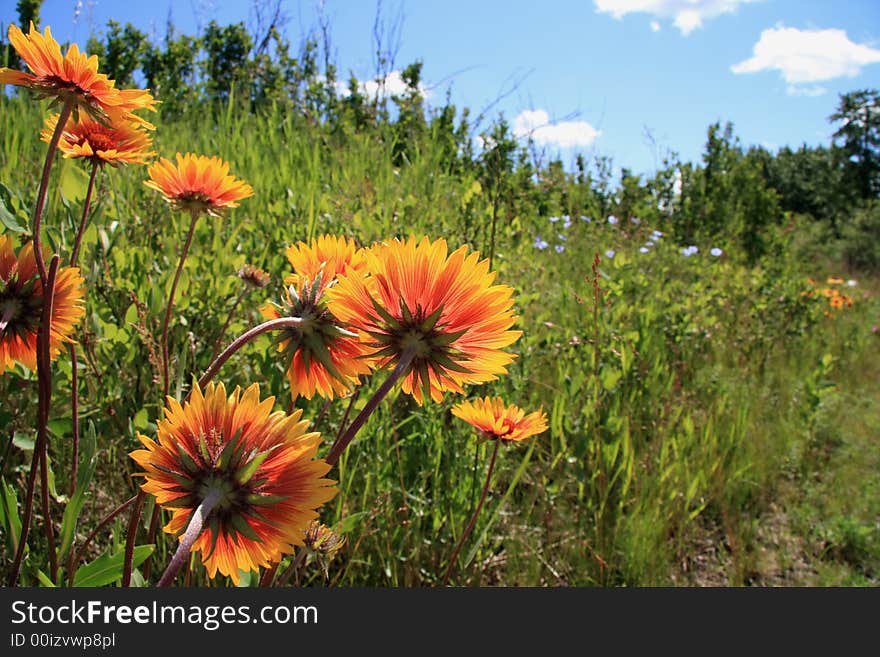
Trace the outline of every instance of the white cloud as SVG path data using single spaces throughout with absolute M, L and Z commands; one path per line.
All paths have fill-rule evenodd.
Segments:
M 569 147 L 583 147 L 590 146 L 602 133 L 585 121 L 565 121 L 551 124 L 548 113 L 543 110 L 525 110 L 514 119 L 513 128 L 514 135 L 521 138 L 530 137 L 537 143 L 542 145 L 551 144 L 564 148 Z
M 728 13 L 735 12 L 739 5 L 757 2 L 762 0 L 593 0 L 598 12 L 611 14 L 614 18 L 619 19 L 630 13 L 647 13 L 657 18 L 673 20 L 675 26 L 685 35 L 702 26 L 704 21 Z M 655 23 L 659 27 L 659 22 L 653 21 L 651 25 L 653 30 Z
M 650 22 L 650 27 L 653 32 L 658 32 L 661 30 L 661 26 L 659 22 L 655 20 L 654 20 Z
M 815 30 L 802 30 L 780 26 L 762 31 L 759 41 L 753 46 L 753 57 L 730 67 L 735 74 L 754 73 L 769 70 L 778 70 L 789 85 L 789 93 L 799 93 L 803 95 L 815 95 L 821 87 L 805 88 L 796 86 L 841 77 L 854 77 L 868 64 L 880 62 L 880 50 L 850 41 L 845 31 L 837 29 Z
M 400 71 L 395 70 L 388 73 L 384 80 L 370 80 L 358 82 L 358 92 L 372 100 L 382 97 L 404 96 L 407 91 L 407 84 L 403 79 Z M 338 94 L 344 97 L 350 96 L 349 82 L 338 80 L 334 83 Z M 418 89 L 422 97 L 426 99 L 430 97 L 430 91 L 420 82 Z

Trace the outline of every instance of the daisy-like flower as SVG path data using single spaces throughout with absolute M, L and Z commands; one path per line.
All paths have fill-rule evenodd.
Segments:
M 44 300 L 42 282 L 37 270 L 32 241 L 28 242 L 16 256 L 11 238 L 0 234 L 0 373 L 13 368 L 16 361 L 32 370 L 36 370 L 36 354 L 37 336 L 42 314 Z M 56 275 L 50 334 L 50 358 L 54 360 L 59 354 L 62 344 L 72 342 L 71 334 L 84 314 L 83 295 L 83 280 L 77 267 L 60 267 Z
M 829 277 L 827 280 L 827 284 L 830 285 L 839 285 L 844 283 L 844 279 L 837 277 Z
M 358 330 L 381 367 L 389 367 L 411 358 L 403 373 L 402 390 L 421 404 L 426 396 L 440 402 L 444 391 L 462 392 L 462 384 L 487 382 L 504 373 L 515 356 L 502 350 L 519 338 L 522 332 L 510 330 L 516 319 L 513 310 L 512 287 L 492 284 L 496 275 L 489 271 L 489 262 L 463 246 L 449 255 L 446 240 L 429 241 L 426 236 L 419 242 L 412 236 L 407 241 L 395 240 L 377 245 L 366 251 L 368 277 L 341 276 L 337 285 L 328 290 L 330 309 L 337 318 Z
M 249 184 L 229 174 L 229 164 L 220 158 L 187 153 L 183 155 L 176 153 L 177 165 L 164 157 L 148 167 L 149 180 L 145 181 L 145 185 L 161 193 L 174 209 L 219 216 L 228 208 L 237 207 L 239 201 L 253 195 L 253 189 Z
M 843 296 L 839 295 L 835 295 L 830 298 L 829 303 L 831 307 L 836 310 L 839 310 L 843 308 L 845 303 Z
M 130 115 L 131 120 L 147 123 L 130 112 L 142 109 L 155 110 L 155 101 L 147 90 L 120 90 L 115 87 L 115 81 L 98 72 L 98 57 L 80 52 L 76 44 L 71 45 L 66 54 L 62 55 L 60 47 L 47 25 L 44 33 L 40 33 L 31 21 L 28 35 L 24 34 L 16 25 L 11 24 L 8 31 L 9 41 L 34 74 L 0 67 L 0 84 L 12 84 L 27 87 L 40 98 L 53 98 L 60 104 L 72 103 L 75 110 L 81 109 L 97 120 L 103 120 L 112 110 Z
M 267 304 L 261 308 L 261 313 L 266 320 L 293 316 L 302 320 L 296 327 L 286 328 L 279 332 L 278 349 L 288 361 L 287 374 L 292 397 L 302 395 L 310 400 L 316 393 L 327 399 L 346 394 L 362 375 L 371 372 L 371 363 L 365 356 L 369 350 L 358 338 L 357 334 L 345 330 L 327 307 L 325 292 L 340 275 L 349 274 L 355 277 L 363 277 L 367 269 L 362 252 L 352 239 L 324 235 L 309 244 L 301 243 L 288 247 L 286 254 L 296 273 L 284 279 L 288 286 L 282 306 Z
M 106 121 L 100 122 L 87 115 L 81 115 L 77 121 L 67 123 L 59 139 L 58 147 L 64 154 L 64 158 L 83 158 L 94 164 L 117 166 L 121 164 L 145 164 L 149 158 L 156 154 L 151 149 L 152 140 L 143 127 L 114 111 L 108 116 Z M 60 115 L 54 114 L 47 118 L 41 136 L 42 141 L 50 143 Z
M 470 424 L 478 430 L 483 438 L 508 442 L 517 442 L 541 433 L 547 429 L 547 416 L 542 409 L 528 414 L 516 405 L 506 405 L 501 397 L 491 397 L 487 396 L 482 399 L 460 402 L 452 408 L 452 414 Z
M 317 515 L 317 510 L 338 493 L 331 480 L 324 478 L 331 466 L 316 457 L 321 434 L 307 432 L 309 422 L 301 419 L 301 409 L 288 416 L 283 411 L 272 412 L 274 396 L 261 401 L 258 384 L 251 385 L 243 394 L 238 386 L 228 397 L 223 384 L 209 384 L 203 392 L 196 383 L 189 400 L 182 405 L 168 396 L 164 419 L 158 422 L 158 440 L 137 434 L 144 447 L 129 454 L 143 469 L 143 491 L 155 496 L 157 503 L 173 515 L 163 531 L 177 536 L 186 528 L 195 512 L 209 499 L 210 505 L 202 531 L 190 549 L 199 553 L 211 579 L 219 572 L 239 584 L 239 571 L 253 571 L 270 565 L 304 544 L 304 533 Z

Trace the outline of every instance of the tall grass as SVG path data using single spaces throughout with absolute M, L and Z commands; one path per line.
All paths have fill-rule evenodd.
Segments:
M 713 258 L 706 243 L 689 258 L 671 241 L 669 225 L 609 224 L 600 216 L 564 228 L 535 207 L 529 213 L 500 217 L 492 244 L 498 281 L 515 287 L 521 337 L 509 377 L 468 390 L 469 395 L 500 394 L 524 408 L 547 410 L 551 430 L 518 448 L 502 449 L 486 505 L 462 554 L 458 585 L 606 585 L 739 584 L 767 581 L 758 554 L 768 539 L 760 525 L 783 503 L 793 505 L 786 530 L 801 539 L 796 557 L 810 561 L 813 580 L 797 570 L 784 583 L 875 582 L 880 541 L 869 515 L 880 507 L 880 489 L 859 487 L 876 473 L 878 404 L 876 394 L 877 338 L 868 327 L 879 317 L 875 298 L 857 296 L 854 308 L 825 317 L 825 300 L 804 296 L 806 275 L 827 275 L 787 256 L 784 240 L 776 259 L 747 268 L 733 251 Z M 346 234 L 365 244 L 394 236 L 425 235 L 489 252 L 491 200 L 473 180 L 441 169 L 434 141 L 423 139 L 407 164 L 395 165 L 392 142 L 373 131 L 340 137 L 280 109 L 254 116 L 230 108 L 158 124 L 155 149 L 166 158 L 185 151 L 222 156 L 256 194 L 224 218 L 201 221 L 182 277 L 169 347 L 178 374 L 171 391 L 179 397 L 205 368 L 241 284 L 234 272 L 246 262 L 271 272 L 271 286 L 245 295 L 228 327 L 229 339 L 259 321 L 258 306 L 279 298 L 288 269 L 284 247 L 325 233 Z M 96 473 L 73 542 L 79 545 L 104 514 L 135 492 L 134 465 L 126 455 L 136 446 L 135 431 L 154 434 L 163 403 L 155 359 L 158 324 L 186 225 L 143 185 L 142 168 L 103 172 L 97 204 L 81 256 L 89 294 L 81 336 L 81 419 L 96 433 Z M 480 494 L 489 449 L 448 412 L 454 399 L 418 407 L 409 396 L 391 394 L 338 463 L 339 494 L 321 519 L 346 534 L 347 545 L 327 569 L 306 568 L 300 583 L 313 585 L 426 586 L 437 583 Z M 40 112 L 21 97 L 0 97 L 0 180 L 26 204 L 41 162 Z M 35 409 L 35 376 L 21 372 L 1 378 L 4 454 L 2 468 L 8 498 L 23 475 Z M 258 382 L 282 409 L 291 405 L 285 374 L 266 337 L 234 355 L 219 374 L 228 387 Z M 50 241 L 67 250 L 87 178 L 76 162 L 57 167 L 47 214 Z M 52 419 L 54 477 L 64 480 L 68 460 L 70 367 L 61 360 Z M 330 444 L 350 402 L 295 399 Z M 119 520 L 97 536 L 86 557 L 119 551 L 125 529 Z M 42 546 L 36 536 L 22 577 L 37 584 Z M 551 236 L 564 250 L 534 248 L 535 235 Z M 668 233 L 645 253 L 638 252 L 653 228 Z M 153 559 L 166 562 L 173 542 L 163 538 Z M 14 505 L 6 504 L 3 523 L 8 545 Z M 366 389 L 352 401 L 356 413 L 370 396 Z M 208 583 L 198 564 L 189 583 Z

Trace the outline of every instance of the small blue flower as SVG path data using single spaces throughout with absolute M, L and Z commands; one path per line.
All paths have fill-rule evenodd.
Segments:
M 565 247 L 562 245 L 556 245 L 554 248 L 557 253 L 561 253 L 564 251 Z
M 562 241 L 566 241 L 567 239 L 566 235 L 561 233 L 559 234 L 558 235 L 558 239 Z
M 560 217 L 556 216 L 551 216 L 548 218 L 549 222 L 554 223 L 558 222 L 560 219 Z
M 655 242 L 651 240 L 650 240 L 645 243 L 646 248 L 647 247 L 653 247 L 655 244 Z
M 535 238 L 534 243 L 534 248 L 541 250 L 545 249 L 550 245 L 539 236 Z
M 572 223 L 571 219 L 569 215 L 564 215 L 563 218 L 563 225 L 566 229 L 570 227 Z
M 685 247 L 681 250 L 682 256 L 689 257 L 694 254 L 698 253 L 698 247 L 691 245 L 692 246 Z
M 605 256 L 610 259 L 613 259 L 615 255 L 615 251 L 610 249 L 605 251 Z
M 640 247 L 639 252 L 644 254 L 649 252 L 650 250 L 648 247 L 644 246 L 642 247 Z
M 635 217 L 631 217 L 630 220 L 633 224 L 638 225 L 642 222 L 641 221 L 640 218 L 633 216 Z
M 583 215 L 582 215 L 579 217 L 581 221 L 583 221 L 587 223 L 589 223 L 592 221 L 590 217 Z
M 617 217 L 613 215 L 609 215 L 607 219 L 608 223 L 612 225 L 614 225 L 618 223 L 618 219 Z
M 722 249 L 718 248 L 719 247 L 715 247 L 710 250 L 710 254 L 715 257 L 720 257 L 723 253 Z
M 662 232 L 658 230 L 654 230 L 651 234 L 651 238 L 655 240 L 659 239 L 663 236 Z

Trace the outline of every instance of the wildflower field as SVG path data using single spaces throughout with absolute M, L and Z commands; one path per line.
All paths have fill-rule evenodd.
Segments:
M 332 95 L 326 72 L 300 61 L 281 91 L 231 78 L 205 97 L 188 97 L 165 71 L 142 89 L 98 41 L 93 56 L 56 44 L 50 28 L 12 25 L 7 36 L 20 65 L 0 69 L 0 284 L 0 575 L 7 586 L 537 586 L 876 585 L 880 576 L 880 325 L 877 198 L 846 197 L 833 221 L 793 208 L 760 153 L 744 149 L 726 128 L 711 126 L 703 164 L 671 162 L 651 180 L 625 173 L 612 181 L 606 160 L 579 158 L 571 172 L 514 141 L 502 117 L 483 129 L 482 150 L 476 150 L 467 111 L 425 108 L 416 93 L 384 100 Z M 411 90 L 418 87 L 418 65 L 408 69 Z

